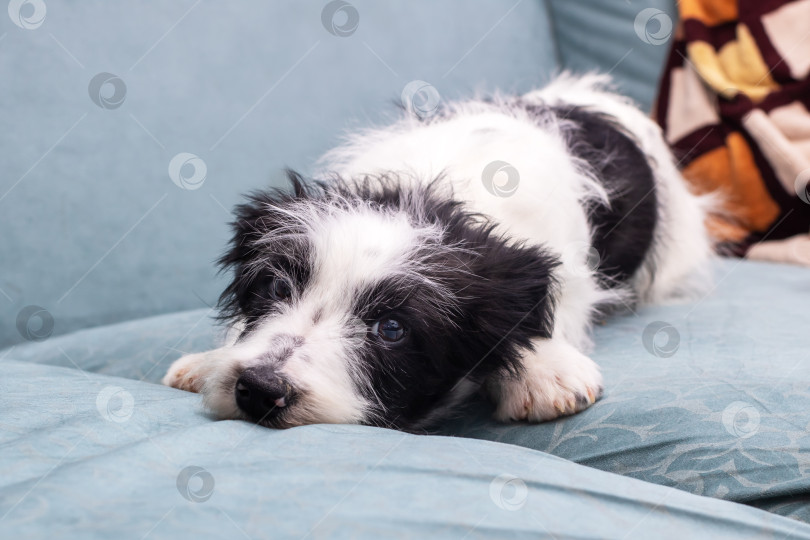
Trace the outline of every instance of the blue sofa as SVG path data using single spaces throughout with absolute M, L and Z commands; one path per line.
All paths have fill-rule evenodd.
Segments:
M 246 190 L 280 183 L 284 165 L 308 172 L 317 156 L 334 144 L 346 129 L 386 121 L 407 82 L 425 80 L 445 99 L 499 90 L 521 92 L 542 84 L 559 69 L 610 71 L 622 91 L 649 109 L 668 46 L 660 37 L 675 18 L 671 1 L 645 0 L 641 3 L 560 0 L 484 1 L 327 1 L 121 3 L 13 0 L 0 23 L 0 68 L 6 99 L 1 103 L 3 168 L 0 182 L 0 479 L 0 538 L 348 537 L 761 538 L 810 538 L 810 334 L 805 330 L 810 281 L 806 269 L 728 260 L 716 263 L 716 286 L 708 296 L 692 304 L 646 308 L 602 321 L 595 330 L 595 358 L 605 369 L 606 397 L 581 415 L 539 425 L 494 423 L 486 402 L 476 402 L 432 435 L 412 435 L 371 427 L 319 425 L 276 431 L 237 421 L 217 421 L 205 414 L 198 396 L 156 384 L 179 355 L 212 346 L 218 334 L 211 307 L 224 283 L 212 264 L 228 238 L 229 209 Z

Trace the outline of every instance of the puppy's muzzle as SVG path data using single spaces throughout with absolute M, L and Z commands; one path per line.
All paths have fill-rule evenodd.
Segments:
M 295 394 L 290 384 L 276 372 L 272 366 L 258 366 L 244 370 L 239 377 L 235 386 L 235 396 L 238 407 L 252 418 L 258 422 L 268 422 L 279 416 L 295 399 Z

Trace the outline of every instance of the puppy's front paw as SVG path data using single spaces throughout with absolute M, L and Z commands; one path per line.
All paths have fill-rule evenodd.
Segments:
M 497 405 L 495 418 L 504 422 L 520 420 L 535 422 L 547 421 L 562 416 L 574 414 L 587 408 L 602 396 L 603 388 L 602 376 L 597 365 L 590 359 L 569 345 L 548 341 L 538 343 L 534 352 L 530 352 L 523 360 L 523 372 L 518 376 L 503 375 L 492 381 L 489 386 Z
M 186 355 L 175 361 L 170 367 L 167 373 L 161 381 L 164 385 L 192 392 L 199 392 L 202 386 L 204 373 L 205 357 L 205 353 L 200 353 Z

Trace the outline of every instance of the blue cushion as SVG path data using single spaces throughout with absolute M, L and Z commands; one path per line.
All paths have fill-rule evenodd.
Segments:
M 197 352 L 215 348 L 222 333 L 215 323 L 213 309 L 202 309 L 161 315 L 77 331 L 73 333 L 43 341 L 34 341 L 12 346 L 0 353 L 0 359 L 6 358 L 78 369 L 89 372 L 159 383 L 171 363 L 185 353 Z
M 141 2 L 134 4 L 87 0 L 78 3 L 48 0 L 46 16 L 38 28 L 32 2 L 20 8 L 31 29 L 17 27 L 7 15 L 0 17 L 3 53 L 0 62 L 4 99 L 0 106 L 3 172 L 0 176 L 0 212 L 5 227 L 13 226 L 13 234 L 0 235 L 0 346 L 20 341 L 15 317 L 27 305 L 40 305 L 52 314 L 54 335 L 89 326 L 211 304 L 221 287 L 212 266 L 228 235 L 229 210 L 244 191 L 282 183 L 280 171 L 285 165 L 306 170 L 348 127 L 383 121 L 394 114 L 404 88 L 410 80 L 427 80 L 444 99 L 499 88 L 520 93 L 543 83 L 558 64 L 544 2 L 532 1 L 507 5 L 480 0 L 353 1 L 354 7 L 324 12 L 327 2 Z M 189 153 L 201 159 L 180 156 L 174 176 L 180 187 L 169 177 L 173 157 Z M 204 182 L 193 175 L 206 168 Z
M 606 473 L 531 450 L 491 442 L 409 435 L 379 428 L 319 425 L 276 431 L 239 421 L 211 421 L 199 412 L 199 396 L 151 384 L 57 367 L 5 360 L 0 389 L 0 537 L 35 539 L 69 538 L 94 539 L 125 538 L 358 538 L 425 537 L 429 538 L 494 537 L 731 539 L 759 537 L 809 539 L 810 526 L 762 511 Z
M 810 372 L 808 366 L 810 335 L 805 329 L 807 308 L 810 303 L 810 271 L 804 268 L 729 260 L 717 268 L 717 288 L 700 302 L 677 306 L 643 308 L 634 314 L 614 318 L 596 328 L 594 359 L 603 367 L 607 395 L 588 412 L 561 421 L 539 425 L 498 424 L 488 419 L 484 404 L 445 428 L 446 433 L 518 444 L 558 455 L 590 466 L 708 496 L 748 503 L 810 522 L 810 476 L 806 475 L 810 450 Z
M 810 522 L 810 479 L 807 475 L 807 457 L 810 452 L 810 395 L 806 392 L 810 382 L 807 366 L 810 335 L 806 330 L 806 306 L 810 303 L 809 270 L 801 268 L 741 261 L 724 261 L 717 266 L 717 287 L 705 300 L 687 305 L 646 308 L 636 314 L 614 317 L 596 327 L 594 357 L 602 367 L 606 378 L 606 396 L 588 411 L 572 417 L 539 425 L 499 424 L 489 420 L 490 406 L 477 402 L 464 415 L 442 427 L 442 434 L 506 442 L 542 451 L 603 470 L 712 497 L 751 504 Z M 216 341 L 208 309 L 89 330 L 4 351 L 0 357 L 65 366 L 157 382 L 180 353 L 209 349 Z

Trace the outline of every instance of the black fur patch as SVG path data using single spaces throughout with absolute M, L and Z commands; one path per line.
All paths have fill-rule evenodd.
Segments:
M 653 172 L 647 157 L 635 141 L 613 117 L 581 107 L 569 106 L 546 107 L 542 106 L 526 106 L 535 115 L 550 114 L 573 123 L 573 128 L 568 128 L 565 133 L 570 150 L 574 156 L 588 163 L 609 193 L 609 206 L 593 203 L 587 210 L 592 232 L 592 243 L 600 258 L 598 267 L 601 285 L 606 288 L 629 280 L 642 264 L 652 244 L 654 232 L 657 222 L 657 199 Z

